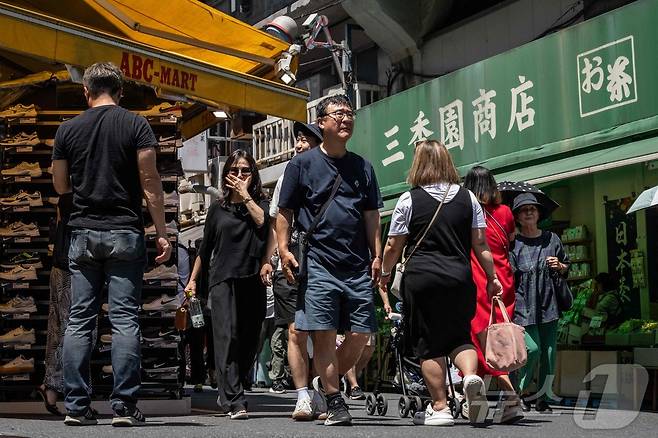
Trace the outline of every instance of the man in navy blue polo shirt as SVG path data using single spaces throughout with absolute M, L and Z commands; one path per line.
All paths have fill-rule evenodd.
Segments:
M 345 149 L 353 131 L 354 112 L 346 96 L 332 96 L 323 100 L 317 107 L 317 123 L 323 133 L 323 143 L 318 147 L 294 157 L 286 168 L 279 199 L 279 214 L 277 218 L 277 236 L 283 271 L 289 281 L 296 281 L 294 271 L 298 266 L 298 261 L 288 248 L 289 232 L 294 214 L 296 225 L 305 232 L 331 194 L 336 178 L 340 175 L 342 180 L 336 194 L 308 239 L 307 276 L 300 280 L 300 295 L 295 320 L 296 329 L 311 332 L 314 348 L 314 361 L 326 394 L 328 406 L 326 425 L 350 425 L 352 420 L 345 402 L 339 392 L 339 375 L 346 373 L 357 361 L 371 333 L 376 331 L 374 292 L 381 270 L 381 246 L 379 210 L 383 205 L 373 166 L 360 156 Z M 345 342 L 336 350 L 336 335 L 339 330 L 345 332 Z

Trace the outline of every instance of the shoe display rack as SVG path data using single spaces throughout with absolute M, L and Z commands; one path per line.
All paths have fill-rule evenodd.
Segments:
M 55 132 L 62 122 L 78 115 L 82 111 L 60 110 L 41 110 L 31 106 L 16 105 L 8 109 L 0 108 L 0 162 L 2 166 L 0 188 L 0 381 L 0 401 L 21 401 L 34 397 L 34 390 L 44 378 L 50 290 L 49 283 L 58 196 L 52 184 L 51 163 Z M 175 250 L 166 266 L 155 266 L 154 259 L 156 255 L 155 231 L 145 203 L 143 208 L 148 264 L 145 272 L 140 313 L 142 364 L 142 386 L 140 398 L 181 398 L 183 394 L 184 368 L 179 351 L 180 336 L 174 327 L 175 312 L 178 307 L 176 256 Z M 139 113 L 146 117 L 158 139 L 157 160 L 165 194 L 165 215 L 169 237 L 176 249 L 178 206 L 177 184 L 182 172 L 176 149 L 183 145 L 180 137 L 181 109 L 174 105 L 164 104 Z M 108 316 L 107 289 L 103 293 L 103 303 L 99 317 L 97 342 L 91 358 L 91 373 L 94 396 L 106 399 L 112 389 L 111 344 L 111 326 Z

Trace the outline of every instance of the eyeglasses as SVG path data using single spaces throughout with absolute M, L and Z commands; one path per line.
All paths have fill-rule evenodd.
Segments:
M 230 174 L 234 175 L 236 176 L 240 174 L 244 176 L 250 176 L 252 172 L 250 167 L 231 167 L 229 170 Z
M 338 121 L 342 121 L 343 119 L 354 120 L 355 118 L 355 113 L 352 111 L 348 111 L 338 110 L 325 114 L 325 116 L 329 116 L 333 118 L 334 120 Z

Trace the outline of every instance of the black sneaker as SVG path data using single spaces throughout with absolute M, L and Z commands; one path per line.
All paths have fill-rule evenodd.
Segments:
M 328 401 L 327 417 L 324 423 L 325 426 L 348 426 L 352 425 L 352 417 L 349 412 L 349 408 L 340 394 Z
M 280 380 L 275 380 L 269 390 L 269 392 L 279 394 L 284 394 L 286 391 L 285 387 L 282 381 Z
M 365 395 L 362 389 L 358 386 L 351 388 L 350 392 L 349 393 L 349 398 L 353 400 L 361 400 L 365 399 Z
M 125 427 L 140 426 L 145 425 L 146 419 L 139 409 L 136 407 L 131 410 L 124 406 L 115 411 L 114 416 L 112 422 L 112 426 L 117 427 Z
M 80 426 L 95 425 L 99 423 L 96 417 L 96 413 L 91 408 L 87 408 L 82 415 L 67 415 L 64 421 L 64 424 L 70 426 Z

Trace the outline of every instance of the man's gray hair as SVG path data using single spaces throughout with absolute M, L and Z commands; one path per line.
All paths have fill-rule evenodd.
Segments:
M 88 67 L 85 71 L 83 77 L 83 84 L 89 92 L 92 98 L 96 98 L 102 94 L 106 93 L 113 97 L 121 97 L 117 96 L 122 89 L 124 80 L 121 70 L 113 62 L 99 62 Z

